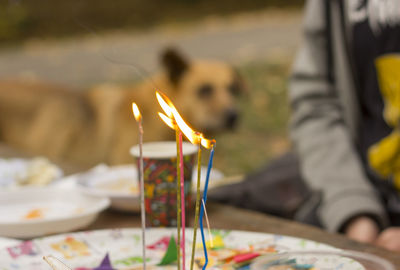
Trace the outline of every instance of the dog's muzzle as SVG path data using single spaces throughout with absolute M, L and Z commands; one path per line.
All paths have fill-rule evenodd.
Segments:
M 236 126 L 239 114 L 238 116 L 238 110 L 234 110 L 230 109 L 232 110 L 227 110 L 225 114 L 225 127 L 230 130 L 234 129 Z

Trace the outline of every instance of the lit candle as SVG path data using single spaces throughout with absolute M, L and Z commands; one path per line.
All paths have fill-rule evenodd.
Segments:
M 200 203 L 200 190 L 201 168 L 201 145 L 208 149 L 212 147 L 215 142 L 207 139 L 200 133 L 193 130 L 183 119 L 178 112 L 173 104 L 168 97 L 163 94 L 157 93 L 157 98 L 166 115 L 159 113 L 160 117 L 171 127 L 174 128 L 178 127 L 182 132 L 189 140 L 193 144 L 198 145 L 198 155 L 197 170 L 198 174 L 197 178 L 196 197 L 195 220 L 194 224 L 192 249 L 190 269 L 192 270 L 194 265 L 194 259 L 196 243 L 197 233 L 197 229 L 199 221 Z
M 182 237 L 181 241 L 182 253 L 182 266 L 183 270 L 185 270 L 185 219 L 185 203 L 184 182 L 184 168 L 183 161 L 182 140 L 182 132 L 179 132 L 179 156 L 180 164 L 179 168 L 180 172 L 180 182 L 181 202 L 181 206 L 182 212 L 181 210 L 182 226 Z
M 197 174 L 196 198 L 195 219 L 193 231 L 193 235 L 192 250 L 191 259 L 190 270 L 193 270 L 194 262 L 195 250 L 196 246 L 197 230 L 199 222 L 200 206 L 200 201 L 201 193 L 200 195 L 201 171 L 201 145 L 208 149 L 211 148 L 213 141 L 207 139 L 203 137 L 203 134 L 193 131 L 178 115 L 176 116 L 177 112 L 173 112 L 174 118 L 175 116 L 178 125 L 182 130 L 186 137 L 194 144 L 198 144 L 198 151 Z M 185 126 L 186 124 L 185 130 L 182 129 L 182 126 Z M 207 252 L 205 252 L 205 256 L 207 257 Z M 202 220 L 200 224 L 202 227 Z
M 136 120 L 138 124 L 139 134 L 139 170 L 140 192 L 140 196 L 141 214 L 142 236 L 142 245 L 143 265 L 143 269 L 145 270 L 146 268 L 146 255 L 145 226 L 145 215 L 144 194 L 144 190 L 143 167 L 143 155 L 142 151 L 143 139 L 142 116 L 141 115 L 138 107 L 136 103 L 132 103 L 132 109 L 135 119 Z
M 183 161 L 182 146 L 182 133 L 176 124 L 171 111 L 167 102 L 171 103 L 171 101 L 163 94 L 156 92 L 156 97 L 160 105 L 168 116 L 161 113 L 158 114 L 164 122 L 171 128 L 175 130 L 176 134 L 177 154 L 177 240 L 178 244 L 177 249 L 177 256 L 178 270 L 180 270 L 180 256 L 181 258 L 180 250 L 182 250 L 182 262 L 183 270 L 185 270 L 185 206 L 184 183 Z M 182 240 L 180 236 L 181 222 L 182 224 Z
M 196 244 L 197 230 L 199 219 L 200 199 L 200 193 L 201 173 L 201 145 L 199 140 L 197 140 L 198 148 L 198 155 L 197 170 L 197 174 L 196 195 L 195 216 L 195 217 L 193 233 L 193 239 L 192 248 L 191 261 L 190 270 L 194 269 L 193 268 L 194 263 L 194 259 Z
M 207 251 L 206 243 L 204 235 L 203 218 L 203 216 L 205 212 L 205 206 L 207 199 L 207 193 L 210 175 L 211 170 L 212 166 L 214 153 L 215 149 L 215 144 L 216 144 L 215 140 L 213 140 L 212 145 L 212 151 L 211 149 L 208 165 L 206 176 L 206 179 L 203 193 L 203 197 L 200 214 L 200 228 L 202 239 L 203 248 L 205 256 L 205 264 L 204 264 L 202 269 L 205 270 L 207 266 L 208 262 L 208 258 Z M 207 223 L 209 229 L 209 227 L 208 218 Z M 211 233 L 210 236 L 211 238 Z

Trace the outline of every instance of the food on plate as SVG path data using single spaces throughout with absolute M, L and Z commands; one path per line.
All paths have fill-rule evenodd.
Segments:
M 98 183 L 96 186 L 97 188 L 110 191 L 115 192 L 127 193 L 138 194 L 138 188 L 135 180 L 128 178 L 119 178 L 115 179 L 110 179 L 110 181 L 102 182 Z
M 0 188 L 9 188 L 25 186 L 42 186 L 47 185 L 54 181 L 62 176 L 62 172 L 61 169 L 47 159 L 42 157 L 39 157 L 31 159 L 20 159 L 16 158 L 10 159 L 0 159 Z
M 36 209 L 33 209 L 29 211 L 28 212 L 24 217 L 24 219 L 32 220 L 33 219 L 43 218 L 43 210 L 39 208 L 34 208 Z

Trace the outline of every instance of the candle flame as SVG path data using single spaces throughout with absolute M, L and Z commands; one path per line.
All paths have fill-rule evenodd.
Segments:
M 203 134 L 200 134 L 201 140 L 201 145 L 207 149 L 209 149 L 213 147 L 216 143 L 217 142 L 213 139 L 208 139 L 204 138 Z
M 159 103 L 163 110 L 164 110 L 165 114 L 158 113 L 159 115 L 166 124 L 173 129 L 179 128 L 192 144 L 200 144 L 204 147 L 208 149 L 212 147 L 215 142 L 214 140 L 209 140 L 204 138 L 203 134 L 196 131 L 191 128 L 183 119 L 170 99 L 164 94 L 156 90 L 156 96 Z
M 176 125 L 174 121 L 173 119 L 172 121 L 172 119 L 168 117 L 164 114 L 160 112 L 158 114 L 163 121 L 172 129 L 174 130 L 176 129 Z
M 132 105 L 132 110 L 136 121 L 138 122 L 140 121 L 142 117 L 138 107 L 136 103 L 133 102 Z
M 156 91 L 156 97 L 161 107 L 166 114 L 169 118 L 173 118 L 173 115 L 171 107 L 173 107 L 175 108 L 171 100 L 164 94 L 160 92 Z

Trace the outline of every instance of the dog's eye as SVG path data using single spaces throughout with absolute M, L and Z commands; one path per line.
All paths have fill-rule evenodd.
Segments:
M 231 83 L 228 87 L 228 88 L 232 95 L 237 96 L 239 96 L 241 94 L 241 90 L 239 84 L 240 83 L 235 82 Z
M 213 88 L 212 86 L 208 84 L 206 84 L 202 85 L 199 89 L 198 87 L 198 96 L 201 98 L 205 99 L 211 97 L 211 96 L 213 92 Z

